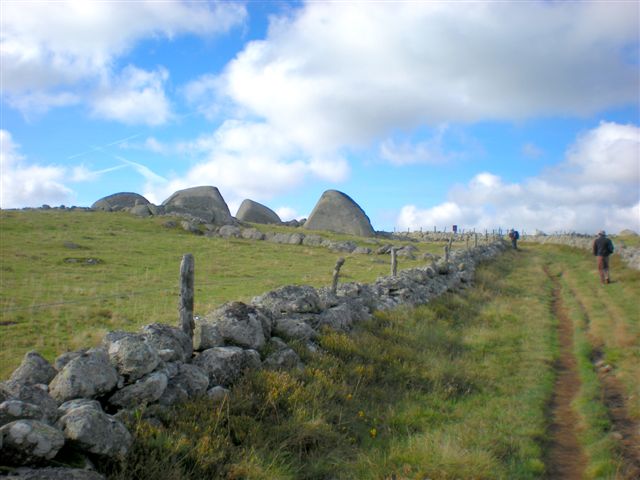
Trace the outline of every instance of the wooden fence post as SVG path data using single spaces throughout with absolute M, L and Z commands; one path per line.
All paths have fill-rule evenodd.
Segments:
M 391 255 L 391 275 L 395 277 L 397 274 L 397 261 L 396 248 L 392 247 L 390 251 Z
M 477 247 L 478 245 L 478 234 L 476 233 L 474 233 L 474 247 Z
M 340 270 L 344 263 L 345 263 L 345 259 L 341 256 L 337 261 L 334 268 L 333 275 L 332 286 L 332 290 L 331 290 L 333 294 L 336 294 Z
M 445 263 L 448 263 L 449 259 L 449 255 L 450 245 L 448 244 L 447 243 L 444 247 Z
M 180 289 L 179 312 L 179 326 L 192 340 L 195 325 L 193 317 L 194 301 L 194 258 L 192 254 L 183 255 L 180 267 Z

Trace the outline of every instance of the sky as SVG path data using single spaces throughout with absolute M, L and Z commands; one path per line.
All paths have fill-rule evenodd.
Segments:
M 307 217 L 325 189 L 344 191 L 364 209 L 376 230 L 486 229 L 513 228 L 527 232 L 640 230 L 640 1 L 447 1 L 309 1 L 52 1 L 4 0 L 0 5 L 0 209 L 53 205 L 89 206 L 102 197 L 119 192 L 136 192 L 158 205 L 177 190 L 202 185 L 217 186 L 233 214 L 246 197 L 270 207 L 285 220 Z

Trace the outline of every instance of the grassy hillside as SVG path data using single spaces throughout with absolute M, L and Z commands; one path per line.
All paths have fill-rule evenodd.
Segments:
M 169 218 L 140 219 L 125 213 L 51 211 L 1 211 L 0 219 L 0 378 L 6 378 L 19 363 L 25 352 L 36 349 L 51 361 L 62 352 L 96 344 L 108 330 L 133 330 L 152 322 L 177 323 L 179 264 L 184 253 L 193 253 L 195 258 L 195 313 L 203 314 L 225 301 L 250 299 L 254 296 L 287 284 L 329 285 L 336 258 L 343 255 L 323 248 L 283 245 L 239 239 L 229 240 L 196 236 L 178 228 L 168 229 L 161 225 Z M 389 272 L 389 256 L 351 255 L 342 270 L 343 281 L 370 281 Z M 371 247 L 369 240 L 332 234 L 322 234 L 334 240 L 352 240 Z M 421 251 L 442 252 L 442 246 L 421 244 Z M 424 263 L 400 258 L 400 269 Z M 297 231 L 283 227 L 260 227 L 264 230 Z

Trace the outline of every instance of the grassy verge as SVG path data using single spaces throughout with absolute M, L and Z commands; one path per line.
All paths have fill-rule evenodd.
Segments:
M 239 239 L 227 240 L 191 235 L 178 228 L 164 228 L 167 217 L 140 219 L 124 213 L 53 211 L 0 211 L 0 378 L 6 378 L 19 363 L 25 352 L 35 349 L 51 360 L 62 352 L 95 345 L 108 330 L 134 330 L 143 325 L 155 322 L 176 323 L 177 316 L 179 264 L 183 253 L 193 253 L 195 258 L 195 311 L 203 315 L 225 301 L 240 300 L 248 301 L 254 296 L 287 284 L 329 285 L 336 258 L 342 255 L 323 248 L 283 245 Z M 342 281 L 370 281 L 389 273 L 389 256 L 351 255 L 341 271 Z M 442 245 L 416 244 L 422 252 L 442 253 Z M 425 262 L 400 258 L 400 268 L 414 267 Z M 324 236 L 333 240 L 350 238 L 320 232 Z M 279 226 L 278 231 L 296 231 Z
M 215 406 L 205 400 L 191 402 L 164 415 L 162 424 L 152 425 L 140 420 L 133 422 L 136 444 L 124 466 L 110 466 L 110 476 L 117 479 L 136 478 L 141 471 L 160 479 L 215 478 L 367 479 L 380 478 L 539 478 L 544 470 L 543 451 L 546 423 L 544 413 L 553 385 L 552 363 L 555 353 L 555 326 L 546 301 L 551 290 L 538 257 L 522 252 L 504 254 L 503 258 L 479 271 L 477 285 L 461 295 L 447 295 L 425 307 L 378 314 L 352 335 L 326 332 L 321 337 L 322 352 L 311 354 L 299 348 L 307 367 L 295 372 L 255 372 L 234 386 L 229 402 Z

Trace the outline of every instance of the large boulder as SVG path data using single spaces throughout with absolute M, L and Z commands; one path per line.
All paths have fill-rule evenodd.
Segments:
M 217 225 L 233 224 L 234 220 L 225 201 L 217 188 L 212 186 L 200 186 L 177 191 L 168 198 L 162 203 L 165 213 L 173 213 L 188 214 L 205 222 Z
M 48 384 L 54 378 L 57 373 L 47 360 L 43 358 L 40 354 L 34 351 L 31 351 L 26 354 L 21 364 L 11 375 L 10 380 L 26 385 L 43 384 Z
M 359 205 L 347 195 L 341 192 L 334 190 L 329 190 L 324 192 L 303 227 L 310 230 L 323 230 L 368 237 L 373 237 L 375 233 L 368 217 Z
M 131 208 L 137 205 L 147 205 L 151 203 L 144 197 L 136 193 L 128 192 L 121 192 L 104 197 L 95 202 L 91 207 L 93 210 L 114 211 L 118 211 Z
M 209 380 L 208 376 L 201 368 L 191 364 L 181 364 L 177 374 L 170 379 L 166 389 L 158 401 L 161 405 L 171 405 L 195 397 L 205 394 L 209 385 Z
M 168 361 L 179 361 L 186 362 L 191 358 L 192 352 L 192 341 L 190 337 L 179 328 L 164 324 L 156 323 L 142 327 L 141 332 L 146 338 L 150 345 L 154 347 L 162 356 L 163 360 Z
M 245 199 L 240 206 L 236 214 L 236 218 L 241 221 L 263 224 L 277 224 L 281 223 L 281 219 L 274 211 L 263 205 L 249 199 Z
M 40 407 L 31 403 L 20 401 L 22 400 L 6 400 L 0 404 L 0 426 L 7 424 L 13 421 L 24 419 L 30 419 L 42 421 L 46 420 L 44 413 Z
M 149 404 L 158 400 L 162 395 L 167 387 L 168 381 L 167 375 L 163 372 L 158 371 L 150 374 L 138 380 L 138 381 L 119 390 L 109 398 L 109 403 L 116 407 L 132 409 L 139 406 Z
M 56 376 L 49 385 L 50 395 L 59 402 L 81 397 L 86 398 L 96 398 L 111 391 L 117 385 L 118 377 L 116 370 L 111 364 L 108 354 L 100 349 L 91 349 L 70 361 Z
M 12 381 L 0 383 L 0 397 L 5 401 L 18 400 L 36 406 L 42 413 L 42 417 L 46 423 L 53 423 L 58 417 L 58 404 L 49 394 L 44 385 L 26 385 Z
M 42 462 L 53 458 L 64 444 L 64 437 L 61 431 L 51 426 L 36 420 L 18 420 L 5 425 L 0 428 L 0 437 L 2 437 L 2 447 L 0 451 L 0 464 L 7 465 L 36 465 Z
M 62 430 L 65 438 L 71 443 L 82 450 L 98 455 L 110 457 L 120 457 L 126 454 L 132 443 L 132 437 L 123 423 L 99 409 L 89 405 L 85 405 L 70 410 L 59 419 L 58 425 Z
M 320 298 L 317 292 L 313 287 L 307 286 L 297 286 L 289 285 L 266 293 L 253 299 L 251 303 L 270 315 L 272 319 L 276 319 L 294 314 L 305 313 L 319 313 L 323 310 Z
M 112 364 L 118 371 L 122 375 L 130 382 L 134 381 L 153 371 L 160 362 L 160 358 L 156 350 L 148 341 L 146 337 L 141 334 L 128 333 L 124 332 L 111 332 L 104 337 L 103 344 L 107 351 Z

